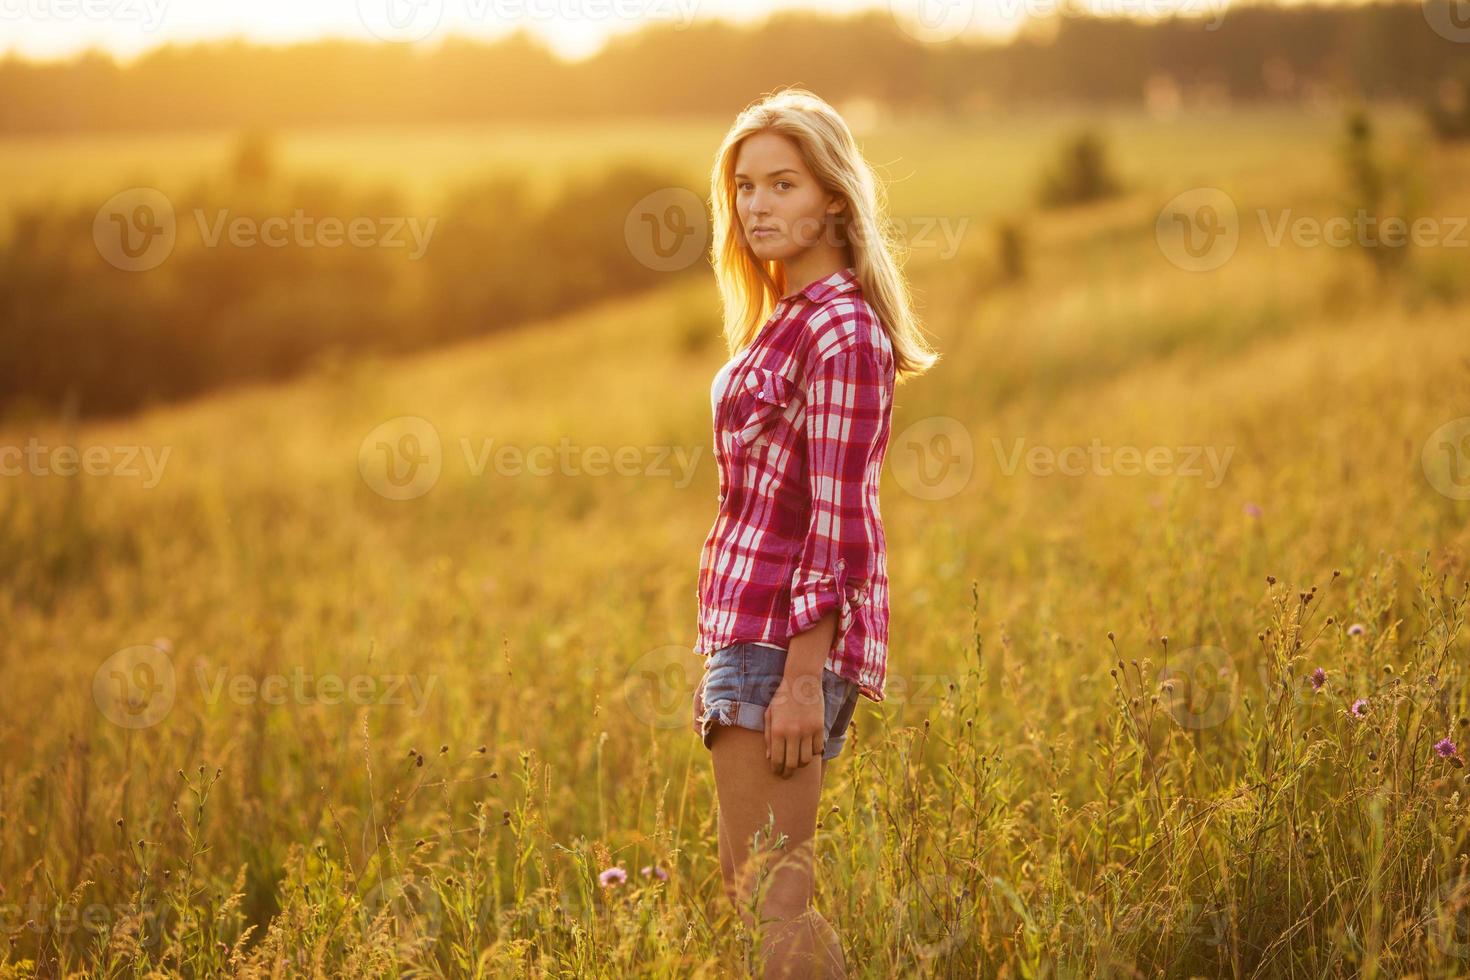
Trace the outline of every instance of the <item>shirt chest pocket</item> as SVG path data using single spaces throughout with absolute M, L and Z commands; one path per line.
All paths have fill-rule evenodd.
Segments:
M 775 431 L 793 407 L 797 386 L 793 380 L 778 371 L 759 367 L 749 368 L 741 377 L 730 421 L 735 445 L 752 452 L 758 451 L 770 443 Z

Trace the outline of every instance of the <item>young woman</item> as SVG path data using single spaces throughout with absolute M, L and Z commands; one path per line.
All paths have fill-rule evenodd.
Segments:
M 888 632 L 887 563 L 878 494 L 896 380 L 924 373 L 939 359 L 921 338 L 880 205 L 882 189 L 839 113 L 808 90 L 784 89 L 745 108 L 726 135 L 712 169 L 713 261 L 724 303 L 724 334 L 732 356 L 713 384 L 714 441 L 719 472 L 718 514 L 700 555 L 697 653 L 708 655 L 694 702 L 694 726 L 712 753 L 718 800 L 721 861 L 726 891 L 752 927 L 752 835 L 774 820 L 774 840 L 785 839 L 761 889 L 759 908 L 766 976 L 845 976 L 838 936 L 811 905 L 812 843 L 824 765 L 840 752 L 859 694 L 877 702 L 884 698 Z

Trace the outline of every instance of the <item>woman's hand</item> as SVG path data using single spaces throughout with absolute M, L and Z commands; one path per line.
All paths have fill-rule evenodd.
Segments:
M 775 775 L 787 778 L 822 754 L 825 735 L 825 706 L 821 669 L 814 673 L 787 670 L 765 711 L 766 756 Z

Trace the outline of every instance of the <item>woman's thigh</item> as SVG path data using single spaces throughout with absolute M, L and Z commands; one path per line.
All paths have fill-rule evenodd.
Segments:
M 711 745 L 722 833 L 721 848 L 722 867 L 735 878 L 729 885 L 737 902 L 747 902 L 762 866 L 769 876 L 762 908 L 766 916 L 790 916 L 803 910 L 811 898 L 813 842 L 824 762 L 820 757 L 786 777 L 775 775 L 765 755 L 765 734 L 736 726 L 721 726 Z M 760 851 L 752 857 L 752 838 L 759 830 L 762 834 Z M 764 829 L 773 820 L 772 832 L 768 839 Z M 782 847 L 772 846 L 784 836 Z

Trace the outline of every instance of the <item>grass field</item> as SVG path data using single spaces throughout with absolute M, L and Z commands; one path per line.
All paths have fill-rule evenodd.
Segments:
M 910 267 L 941 366 L 898 392 L 883 503 L 893 595 L 888 699 L 861 703 L 844 754 L 826 778 L 817 904 L 841 934 L 852 976 L 1458 975 L 1470 959 L 1466 693 L 1470 502 L 1462 498 L 1465 430 L 1441 427 L 1470 415 L 1467 253 L 1427 249 L 1398 281 L 1379 282 L 1356 250 L 1268 244 L 1254 211 L 1331 214 L 1337 117 L 1279 113 L 1169 126 L 1118 120 L 1119 157 L 1135 188 L 1116 202 L 1030 219 L 1029 276 L 998 283 L 987 222 L 975 221 L 952 257 L 917 248 Z M 713 284 L 699 281 L 399 363 L 364 361 L 283 386 L 247 388 L 118 422 L 0 429 L 0 446 L 99 447 L 141 473 L 7 476 L 0 484 L 0 679 L 9 695 L 0 728 L 0 867 L 10 973 L 144 975 L 149 968 L 193 974 L 728 976 L 751 948 L 721 892 L 709 758 L 689 729 L 697 552 L 715 512 L 708 383 L 720 363 Z M 893 191 L 897 211 L 987 218 L 1009 212 L 1066 120 L 956 133 L 916 122 L 874 141 L 879 163 L 901 154 L 917 172 Z M 1197 184 L 1224 188 L 1242 213 L 1238 253 L 1207 274 L 1176 267 L 1154 237 L 1162 202 Z M 378 158 L 376 175 L 445 176 L 455 152 L 378 154 L 381 137 L 285 141 L 287 160 L 335 167 L 340 146 Z M 1434 215 L 1466 214 L 1470 159 L 1443 149 L 1432 160 Z M 382 470 L 381 443 L 438 463 L 432 488 L 410 499 Z M 695 178 L 718 127 L 644 134 Z M 511 150 L 487 138 L 482 152 L 577 156 L 583 131 Z M 539 476 L 485 452 L 559 451 L 571 458 Z M 1027 451 L 1072 457 L 1097 444 L 1111 455 L 1068 476 Z M 0 185 L 43 165 L 10 144 Z M 1119 449 L 1161 461 L 1155 472 L 1127 476 Z M 628 463 L 598 476 L 595 446 Z M 648 146 L 607 132 L 604 152 Z M 625 885 L 598 887 L 608 866 L 627 869 Z
M 860 113 L 851 114 L 863 149 L 890 181 L 893 211 L 900 215 L 965 215 L 984 219 L 1024 207 L 1038 167 L 1050 161 L 1060 134 L 1095 124 L 1112 138 L 1121 172 L 1134 183 L 1194 183 L 1226 173 L 1272 174 L 1285 160 L 1302 169 L 1326 166 L 1342 118 L 1339 106 L 1317 108 L 1200 110 L 1162 121 L 1140 111 L 1115 109 L 973 114 L 954 118 L 908 115 L 859 126 Z M 584 175 L 615 162 L 643 163 L 665 169 L 702 195 L 707 193 L 710 161 L 729 119 L 621 120 L 575 125 L 477 125 L 417 127 L 324 127 L 274 132 L 282 165 L 292 171 L 328 175 L 348 185 L 395 188 L 416 208 L 432 209 L 447 188 L 490 172 L 519 172 L 544 194 L 569 177 Z M 240 134 L 232 131 L 15 137 L 0 140 L 0 214 L 27 202 L 81 200 L 101 202 L 124 187 L 144 184 L 178 194 L 200 175 L 224 169 Z M 1423 130 L 1414 107 L 1387 106 L 1379 119 L 1395 135 Z

